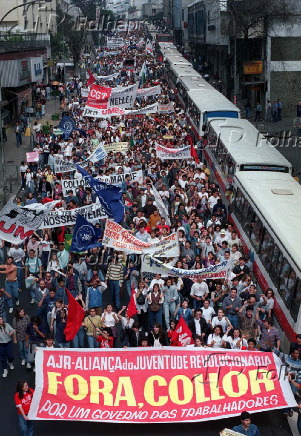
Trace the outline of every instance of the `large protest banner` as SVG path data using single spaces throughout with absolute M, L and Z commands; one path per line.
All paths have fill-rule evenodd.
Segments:
M 108 217 L 104 209 L 99 202 L 85 206 L 69 210 L 58 210 L 52 211 L 46 216 L 44 218 L 39 228 L 51 228 L 63 226 L 68 225 L 75 225 L 76 221 L 76 218 L 78 214 L 82 215 L 87 221 L 91 222 Z
M 190 146 L 186 146 L 182 148 L 168 148 L 160 145 L 156 145 L 156 153 L 158 158 L 162 160 L 175 159 L 191 159 L 191 157 Z
M 40 203 L 36 203 L 21 207 L 14 203 L 12 199 L 8 201 L 8 202 L 0 212 L 0 237 L 2 240 L 10 242 L 14 244 L 20 244 L 25 242 L 34 232 L 36 230 L 40 228 L 44 220 L 48 217 L 51 212 L 51 209 L 59 202 L 57 201 L 49 202 L 44 205 Z
M 166 264 L 149 254 L 143 254 L 141 261 L 141 271 L 146 272 L 151 272 L 157 274 L 161 274 L 168 275 L 174 277 L 184 277 L 193 279 L 198 278 L 209 279 L 226 278 L 228 272 L 231 267 L 233 267 L 232 262 L 226 260 L 216 265 L 209 266 L 211 267 L 194 270 L 188 270 L 174 267 L 170 264 Z
M 132 172 L 128 173 L 116 174 L 112 174 L 109 176 L 100 176 L 96 178 L 98 178 L 102 181 L 107 182 L 105 183 L 116 185 L 120 185 L 126 180 L 126 176 L 130 176 L 129 181 L 133 182 L 137 182 L 138 184 L 142 184 L 143 182 L 143 174 L 142 170 Z
M 80 185 L 84 187 L 85 188 L 90 186 L 88 182 L 83 178 L 84 179 L 62 179 L 61 182 L 62 189 L 63 195 L 65 198 L 67 195 L 69 190 L 72 190 L 74 195 L 75 195 Z
M 157 113 L 158 109 L 158 103 L 154 103 L 154 104 L 138 109 L 129 110 L 118 107 L 112 107 L 104 109 L 93 107 L 87 104 L 84 109 L 83 114 L 84 117 L 109 118 L 113 116 L 132 115 L 137 114 L 137 115 L 141 114 L 146 114 Z
M 218 349 L 206 349 L 179 347 L 167 347 L 163 348 L 93 349 L 54 349 L 38 348 L 36 355 L 36 386 L 29 414 L 29 419 L 44 420 L 70 420 L 116 422 L 125 423 L 143 423 L 192 422 L 214 420 L 238 415 L 244 410 L 255 412 L 279 409 L 296 405 L 289 383 L 285 378 L 285 370 L 281 365 L 280 359 L 272 353 L 255 352 Z
M 142 88 L 138 89 L 138 93 L 137 93 L 139 97 L 147 97 L 156 95 L 160 95 L 161 93 L 161 86 L 159 85 L 157 85 L 152 87 L 146 88 Z
M 115 222 L 108 219 L 105 228 L 103 238 L 103 245 L 113 248 L 116 250 L 139 254 L 146 253 L 151 253 L 158 256 L 167 257 L 175 257 L 179 256 L 179 242 L 177 233 L 174 233 L 162 239 L 158 242 L 154 243 L 143 242 L 137 238 L 127 230 Z
M 104 147 L 107 152 L 108 153 L 112 151 L 115 152 L 124 152 L 128 151 L 129 146 L 129 142 L 116 142 L 112 143 L 106 143 L 105 142 Z

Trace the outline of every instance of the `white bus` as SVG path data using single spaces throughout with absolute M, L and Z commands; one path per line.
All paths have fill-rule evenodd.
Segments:
M 274 313 L 276 320 L 276 327 L 280 328 L 282 338 L 282 345 L 288 351 L 290 342 L 295 341 L 295 335 L 301 332 L 301 313 L 300 309 L 301 297 L 301 228 L 300 224 L 301 210 L 301 187 L 297 181 L 287 173 L 247 171 L 237 173 L 234 179 L 234 196 L 230 218 L 239 232 L 245 249 L 249 250 L 254 260 L 253 272 L 262 290 L 271 287 L 275 293 Z
M 232 185 L 234 176 L 237 172 L 244 171 L 268 171 L 275 172 L 292 173 L 292 166 L 286 158 L 272 146 L 270 142 L 247 120 L 227 118 L 229 119 L 214 119 L 209 122 L 207 130 L 208 144 L 205 149 L 204 153 L 208 166 L 213 173 L 220 186 L 221 190 L 225 192 L 228 186 Z
M 204 88 L 196 90 L 192 89 L 188 91 L 188 97 L 186 111 L 197 136 L 198 137 L 203 135 L 205 131 L 205 127 L 212 118 L 240 118 L 240 110 L 217 90 L 213 88 L 204 87 Z
M 192 64 L 180 54 L 180 55 L 171 54 L 167 54 L 165 55 L 164 56 L 165 60 L 165 64 L 168 70 L 172 67 L 170 66 L 177 65 L 192 66 Z

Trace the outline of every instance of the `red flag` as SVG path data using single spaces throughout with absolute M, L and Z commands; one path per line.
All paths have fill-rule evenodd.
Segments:
M 85 311 L 75 299 L 70 292 L 66 288 L 66 292 L 68 300 L 68 310 L 67 323 L 64 332 L 66 340 L 67 341 L 73 340 L 80 328 L 85 315 Z
M 193 145 L 191 145 L 191 156 L 195 161 L 198 165 L 200 162 L 200 161 L 196 151 Z
M 170 339 L 171 343 L 176 344 L 178 344 L 178 346 L 185 346 L 193 343 L 192 334 L 191 330 L 188 327 L 183 317 L 181 316 L 177 325 L 174 331 L 171 335 Z
M 137 314 L 138 312 L 136 307 L 136 303 L 135 292 L 134 285 L 132 285 L 132 289 L 131 296 L 127 309 L 126 313 L 130 318 Z
M 87 72 L 89 76 L 89 77 L 87 81 L 87 86 L 91 86 L 92 84 L 96 82 L 96 80 L 94 76 L 90 70 L 88 68 Z

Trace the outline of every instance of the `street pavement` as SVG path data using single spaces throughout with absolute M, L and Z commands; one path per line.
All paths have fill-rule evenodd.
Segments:
M 4 166 L 0 154 L 0 206 L 2 208 L 9 198 L 15 196 L 19 191 L 21 184 L 19 173 L 19 168 L 21 161 L 26 160 L 26 152 L 32 151 L 32 138 L 24 135 L 22 135 L 22 146 L 17 148 L 16 143 L 16 139 L 14 131 L 14 122 L 6 128 L 7 140 L 3 144 L 3 148 Z M 50 125 L 57 125 L 59 121 L 52 121 L 52 115 L 60 112 L 59 109 L 59 100 L 51 100 L 46 102 L 46 115 L 43 116 L 41 122 L 45 125 L 48 121 Z M 36 119 L 31 117 L 30 122 L 32 127 Z

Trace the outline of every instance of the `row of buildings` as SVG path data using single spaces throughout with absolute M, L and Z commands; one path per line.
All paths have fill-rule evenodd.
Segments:
M 221 81 L 225 94 L 233 100 L 238 99 L 243 105 L 248 98 L 254 108 L 258 102 L 267 108 L 269 99 L 272 103 L 279 98 L 283 105 L 283 114 L 290 116 L 295 116 L 296 106 L 301 99 L 301 12 L 299 0 L 265 0 L 259 1 L 222 0 L 164 0 L 163 9 L 163 28 L 174 35 L 175 43 L 183 50 L 191 54 L 195 61 L 194 65 L 202 73 L 208 73 L 212 80 Z

